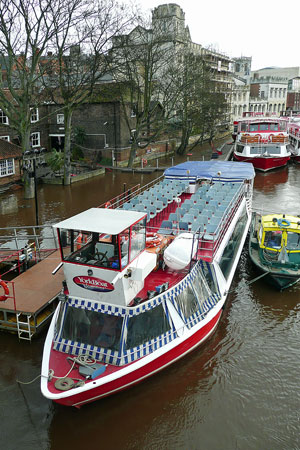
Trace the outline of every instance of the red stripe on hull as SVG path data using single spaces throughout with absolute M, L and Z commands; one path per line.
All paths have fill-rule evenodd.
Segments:
M 241 156 L 234 153 L 234 158 L 236 161 L 247 162 L 252 163 L 255 169 L 263 171 L 266 171 L 274 169 L 285 166 L 289 160 L 290 156 L 283 157 L 277 158 L 279 157 L 268 157 L 270 158 L 262 157 L 263 158 L 258 157 L 254 158 Z
M 216 326 L 222 313 L 222 308 L 212 320 L 189 338 L 165 354 L 164 354 L 140 368 L 117 379 L 95 388 L 69 397 L 59 399 L 53 401 L 68 406 L 81 406 L 85 404 L 128 388 L 140 382 L 144 379 L 156 373 L 185 355 L 203 342 L 211 333 Z

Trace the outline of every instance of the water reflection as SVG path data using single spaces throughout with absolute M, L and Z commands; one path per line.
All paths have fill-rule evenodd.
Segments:
M 223 316 L 214 335 L 197 350 L 150 379 L 122 393 L 86 406 L 79 411 L 53 404 L 41 396 L 38 381 L 20 388 L 16 382 L 17 378 L 27 382 L 39 374 L 45 335 L 41 335 L 30 344 L 18 341 L 15 335 L 2 334 L 0 342 L 0 387 L 2 413 L 1 443 L 6 450 L 26 447 L 32 450 L 63 450 L 71 448 L 80 449 L 88 446 L 108 449 L 209 449 L 295 449 L 299 447 L 299 406 L 300 402 L 299 381 L 300 316 L 299 285 L 281 293 L 273 290 L 262 280 L 249 284 L 257 275 L 250 262 L 246 247 L 242 255 Z M 158 174 L 139 174 L 110 173 L 66 187 L 40 185 L 38 189 L 41 223 L 51 223 L 93 206 L 97 206 L 122 191 L 124 182 L 128 187 L 149 181 Z M 266 174 L 256 174 L 253 205 L 272 211 L 293 212 L 298 209 L 300 189 L 299 166 L 291 166 Z M 1 226 L 32 225 L 35 219 L 34 201 L 23 200 L 21 191 L 14 193 L 18 203 L 18 214 L 12 213 L 1 215 Z

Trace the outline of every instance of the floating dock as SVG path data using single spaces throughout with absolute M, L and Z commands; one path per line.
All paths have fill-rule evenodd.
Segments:
M 33 234 L 29 234 L 22 229 L 22 236 L 20 240 L 20 230 L 14 229 L 13 237 L 18 236 L 17 249 L 11 250 L 0 248 L 0 259 L 1 267 L 10 267 L 6 272 L 2 273 L 1 278 L 9 290 L 6 301 L 0 301 L 0 329 L 18 334 L 19 339 L 29 340 L 48 323 L 58 303 L 58 297 L 61 292 L 64 277 L 63 270 L 58 270 L 52 274 L 61 262 L 60 252 L 57 248 L 56 238 L 49 230 L 45 233 L 45 227 L 35 227 Z M 1 229 L 0 240 L 5 241 L 10 235 L 3 236 L 3 229 Z M 51 248 L 46 248 L 45 241 L 51 239 Z M 26 247 L 20 248 L 18 244 L 24 245 L 26 235 Z M 2 287 L 0 287 L 0 295 L 4 294 Z M 27 249 L 31 246 L 30 251 Z M 13 242 L 10 240 L 5 242 Z

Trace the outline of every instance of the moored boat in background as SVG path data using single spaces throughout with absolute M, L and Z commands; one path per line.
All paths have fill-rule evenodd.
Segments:
M 233 156 L 236 161 L 251 162 L 255 169 L 265 172 L 280 167 L 285 166 L 290 159 L 291 155 L 288 144 L 287 121 L 283 119 L 271 117 L 255 117 L 251 118 L 244 118 L 238 121 L 238 130 L 234 148 Z
M 181 164 L 166 170 L 164 176 L 132 195 L 121 195 L 99 208 L 92 208 L 56 224 L 66 280 L 66 289 L 50 326 L 45 343 L 42 366 L 41 389 L 44 396 L 58 403 L 77 407 L 128 388 L 161 370 L 193 350 L 212 334 L 220 320 L 230 286 L 250 226 L 254 172 L 252 164 L 215 161 L 197 162 L 193 161 Z
M 275 214 L 261 215 L 254 212 L 250 230 L 249 249 L 249 254 L 252 261 L 258 270 L 265 275 L 266 280 L 273 286 L 280 290 L 285 289 L 300 281 L 300 217 L 296 216 L 281 214 Z
M 288 132 L 290 145 L 291 157 L 292 161 L 297 162 L 295 163 L 300 163 L 300 117 L 292 117 L 290 121 L 288 123 Z

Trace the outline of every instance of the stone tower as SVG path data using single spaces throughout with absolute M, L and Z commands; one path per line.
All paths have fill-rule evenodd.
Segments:
M 190 41 L 190 35 L 188 27 L 185 26 L 185 14 L 179 5 L 172 3 L 160 5 L 153 10 L 152 15 L 152 26 L 154 34 L 160 35 L 168 41 L 178 41 L 183 42 Z

